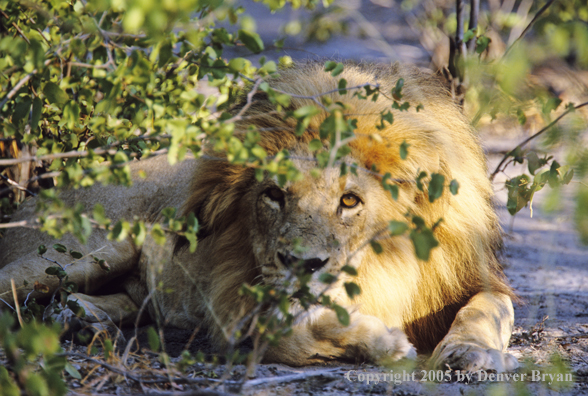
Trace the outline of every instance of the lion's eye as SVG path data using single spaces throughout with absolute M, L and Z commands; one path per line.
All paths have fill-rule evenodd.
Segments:
M 358 205 L 360 201 L 360 200 L 356 195 L 352 194 L 346 194 L 341 197 L 340 203 L 342 207 L 347 208 L 352 208 Z
M 284 198 L 284 193 L 281 189 L 277 188 L 273 187 L 275 188 L 270 188 L 268 189 L 264 192 L 271 200 L 276 201 L 282 201 Z

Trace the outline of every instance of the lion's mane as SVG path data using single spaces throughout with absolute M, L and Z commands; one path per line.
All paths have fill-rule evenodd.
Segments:
M 411 66 L 384 67 L 365 64 L 346 64 L 344 72 L 336 78 L 323 71 L 321 64 L 308 62 L 279 72 L 279 76 L 268 80 L 271 87 L 294 95 L 287 111 L 317 103 L 304 97 L 318 97 L 326 91 L 333 102 L 340 101 L 349 107 L 345 114 L 358 119 L 357 139 L 350 144 L 355 157 L 360 159 L 359 166 L 370 170 L 374 164 L 379 174 L 390 173 L 394 179 L 402 179 L 399 199 L 379 203 L 387 215 L 382 221 L 403 220 L 407 211 L 424 219 L 429 226 L 443 218 L 435 233 L 440 245 L 431 251 L 430 261 L 417 260 L 411 241 L 405 236 L 380 240 L 384 252 L 379 255 L 368 248 L 355 281 L 361 288 L 361 295 L 350 303 L 357 304 L 361 312 L 379 317 L 389 326 L 401 327 L 419 352 L 431 351 L 447 332 L 457 312 L 475 294 L 485 289 L 513 295 L 505 281 L 496 255 L 501 243 L 500 228 L 491 203 L 492 189 L 486 174 L 485 160 L 475 133 L 443 85 L 436 77 Z M 214 257 L 208 292 L 212 308 L 205 319 L 212 330 L 212 338 L 218 341 L 224 338 L 218 323 L 230 324 L 254 305 L 236 293 L 243 282 L 254 283 L 259 274 L 253 254 L 246 217 L 252 203 L 243 198 L 256 179 L 253 169 L 211 159 L 202 162 L 192 184 L 191 194 L 183 209 L 185 213 L 194 212 L 201 222 L 200 241 L 210 247 L 210 257 Z M 271 155 L 298 142 L 306 143 L 318 137 L 319 127 L 327 113 L 315 117 L 302 136 L 295 136 L 292 122 L 276 112 L 264 92 L 255 94 L 251 105 L 244 114 L 246 120 L 238 123 L 237 132 L 245 131 L 248 125 L 255 125 L 261 132 L 260 145 Z M 447 181 L 455 178 L 460 184 L 459 194 L 452 197 L 446 189 L 441 199 L 430 204 L 426 191 L 420 191 L 413 182 L 419 171 L 442 173 Z M 393 111 L 394 122 L 382 130 L 376 129 L 381 113 L 390 109 L 392 101 L 390 92 L 399 78 L 404 78 L 403 99 L 411 104 L 409 111 Z M 381 93 L 377 101 L 359 99 L 351 89 L 345 96 L 334 92 L 339 78 L 346 78 L 348 88 L 368 83 L 379 85 Z M 400 158 L 399 145 L 404 142 L 410 144 L 408 157 L 404 160 Z M 244 100 L 233 111 L 240 111 L 246 105 Z M 364 171 L 365 177 L 379 177 Z M 422 110 L 416 111 L 417 104 L 422 104 Z

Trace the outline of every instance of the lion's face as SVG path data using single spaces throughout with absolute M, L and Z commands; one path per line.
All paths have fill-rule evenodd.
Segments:
M 275 179 L 267 178 L 255 188 L 255 206 L 252 215 L 253 228 L 252 233 L 254 252 L 264 283 L 278 287 L 286 287 L 289 292 L 295 292 L 298 286 L 293 273 L 294 267 L 311 275 L 310 291 L 316 295 L 325 289 L 325 284 L 317 280 L 322 272 L 338 276 L 343 266 L 349 265 L 357 268 L 362 259 L 365 246 L 384 225 L 374 211 L 379 202 L 389 200 L 377 179 L 362 172 L 342 175 L 338 167 L 328 168 L 320 172 L 318 176 L 311 176 L 311 170 L 317 166 L 314 161 L 294 160 L 295 164 L 303 176 L 301 180 L 287 183 L 281 188 Z M 334 284 L 327 293 L 336 298 L 341 288 Z M 347 162 L 352 163 L 354 158 L 347 158 Z M 339 283 L 344 280 L 344 273 L 340 278 Z

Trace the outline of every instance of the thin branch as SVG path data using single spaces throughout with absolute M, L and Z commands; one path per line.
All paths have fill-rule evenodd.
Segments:
M 253 102 L 253 97 L 257 92 L 257 90 L 259 86 L 263 81 L 263 79 L 259 78 L 255 83 L 253 87 L 249 93 L 247 95 L 247 99 L 246 103 L 243 107 L 236 115 L 225 121 L 223 122 L 226 123 L 232 123 L 238 120 L 241 120 L 242 115 L 247 111 L 252 104 Z
M 315 377 L 340 378 L 339 374 L 338 376 L 333 374 L 339 370 L 338 368 L 336 369 L 324 370 L 320 370 L 309 372 L 305 372 L 297 374 L 288 375 L 282 376 L 261 378 L 248 381 L 244 383 L 243 388 L 250 388 L 255 386 L 275 384 L 298 381 L 305 380 Z
M 511 150 L 506 154 L 504 156 L 493 172 L 490 176 L 490 180 L 493 181 L 495 176 L 506 167 L 502 168 L 503 165 L 511 155 L 515 151 L 521 148 L 531 141 L 545 132 L 558 122 L 565 116 L 570 113 L 585 106 L 588 106 L 588 101 L 581 104 L 568 109 L 553 121 L 549 124 L 536 133 L 517 145 L 514 149 Z
M 8 184 L 12 186 L 12 188 L 15 188 L 28 193 L 33 196 L 34 196 L 38 195 L 27 189 L 27 188 L 20 185 L 13 180 L 4 175 L 0 174 L 0 177 L 5 180 Z
M 538 11 L 530 22 L 520 35 L 507 49 L 502 57 L 504 60 L 511 50 L 526 34 L 531 28 L 533 25 L 539 18 L 551 5 L 551 4 L 555 2 L 555 0 L 548 0 L 546 4 Z

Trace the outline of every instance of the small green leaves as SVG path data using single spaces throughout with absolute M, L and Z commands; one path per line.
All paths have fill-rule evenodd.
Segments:
M 409 236 L 413 243 L 416 255 L 420 260 L 427 261 L 429 260 L 431 250 L 439 245 L 439 243 L 435 237 L 431 228 L 426 227 L 423 219 L 417 216 L 413 216 L 413 221 L 415 228 L 411 231 Z
M 348 326 L 350 322 L 350 318 L 349 314 L 346 309 L 336 304 L 332 304 L 331 308 L 335 311 L 337 317 L 340 324 L 344 326 Z
M 396 101 L 400 101 L 403 97 L 402 93 L 402 89 L 404 85 L 404 80 L 405 79 L 402 78 L 398 79 L 395 86 L 392 90 L 391 92 L 392 96 Z
M 449 189 L 452 195 L 457 195 L 458 193 L 459 188 L 459 184 L 457 180 L 454 179 L 450 181 Z
M 54 244 L 53 247 L 53 249 L 60 253 L 65 253 L 67 252 L 67 248 L 64 245 L 60 244 Z
M 47 247 L 46 249 L 45 245 L 40 245 L 37 250 L 37 254 L 42 255 L 47 251 Z
M 429 201 L 432 203 L 436 200 L 442 196 L 445 181 L 445 177 L 440 174 L 434 173 L 431 175 L 431 179 L 429 183 L 428 190 Z
M 47 82 L 43 88 L 43 92 L 49 103 L 60 105 L 64 104 L 69 98 L 67 94 L 56 84 L 52 82 Z
M 480 36 L 476 41 L 476 47 L 475 49 L 476 53 L 481 54 L 487 49 L 491 41 L 490 37 L 484 36 Z
M 355 296 L 360 294 L 361 292 L 360 288 L 356 283 L 352 282 L 345 282 L 344 285 L 347 295 L 353 300 Z
M 323 283 L 327 284 L 331 284 L 335 282 L 337 280 L 336 276 L 326 272 L 320 274 L 318 279 Z
M 370 244 L 373 250 L 376 254 L 380 254 L 383 252 L 383 248 L 382 248 L 381 244 L 371 239 Z
M 408 148 L 411 146 L 405 141 L 403 141 L 400 146 L 400 156 L 402 160 L 406 160 L 407 156 L 408 156 Z
M 83 256 L 84 255 L 80 252 L 75 251 L 71 250 L 69 252 L 72 258 L 73 257 L 75 259 L 81 259 Z
M 357 272 L 356 268 L 353 267 L 348 265 L 346 265 L 341 268 L 341 271 L 346 273 L 349 275 L 353 276 L 357 276 L 358 272 Z
M 238 32 L 238 37 L 241 42 L 245 45 L 245 47 L 254 53 L 259 53 L 264 50 L 264 46 L 263 42 L 260 37 L 257 33 L 241 29 Z
M 67 274 L 61 267 L 57 266 L 50 266 L 52 267 L 48 267 L 45 271 L 46 274 L 56 276 L 60 278 L 63 278 L 67 276 Z
M 408 224 L 404 222 L 396 221 L 390 221 L 388 227 L 391 236 L 398 236 L 404 234 L 409 228 Z
M 151 326 L 147 329 L 147 334 L 149 346 L 152 351 L 157 352 L 160 350 L 160 345 L 161 345 L 159 336 L 156 330 Z
M 338 62 L 330 61 L 325 62 L 325 66 L 324 70 L 328 72 L 330 71 L 332 76 L 334 77 L 342 73 L 344 66 L 342 63 Z

